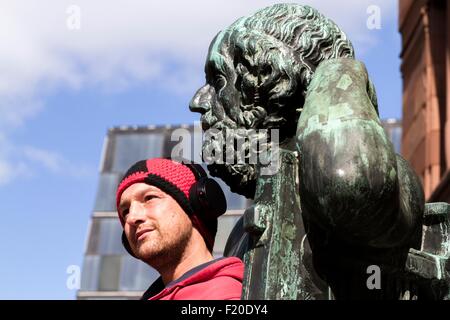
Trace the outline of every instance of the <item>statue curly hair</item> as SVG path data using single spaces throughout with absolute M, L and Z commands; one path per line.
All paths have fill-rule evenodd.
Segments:
M 263 120 L 260 116 L 259 126 L 266 128 L 281 128 L 288 124 L 289 131 L 284 133 L 286 137 L 292 134 L 302 107 L 308 86 L 316 67 L 324 60 L 342 57 L 354 58 L 354 49 L 344 32 L 332 21 L 324 16 L 312 7 L 295 4 L 277 4 L 260 10 L 253 15 L 239 19 L 223 32 L 227 35 L 229 43 L 234 50 L 234 63 L 240 80 L 235 84 L 244 95 L 244 100 L 255 108 L 262 108 L 267 112 Z

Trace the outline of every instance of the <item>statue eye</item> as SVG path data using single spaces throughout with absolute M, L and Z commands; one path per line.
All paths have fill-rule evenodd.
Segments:
M 214 87 L 218 90 L 222 89 L 226 84 L 226 78 L 222 75 L 217 75 L 214 80 Z

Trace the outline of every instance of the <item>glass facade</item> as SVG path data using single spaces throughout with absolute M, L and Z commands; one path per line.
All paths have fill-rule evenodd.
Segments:
M 123 173 L 130 167 L 130 165 L 139 160 L 148 158 L 161 156 L 165 137 L 163 133 L 154 133 L 145 135 L 141 133 L 134 133 L 130 134 L 116 135 L 111 171 Z
M 117 173 L 108 172 L 104 172 L 100 174 L 97 194 L 94 207 L 94 212 L 102 212 L 115 211 L 115 193 L 117 186 L 123 174 Z

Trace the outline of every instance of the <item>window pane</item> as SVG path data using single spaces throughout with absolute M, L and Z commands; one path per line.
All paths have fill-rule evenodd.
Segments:
M 138 271 L 135 282 L 135 286 L 136 290 L 145 291 L 156 279 L 160 277 L 160 275 L 157 271 L 146 264 L 144 262 L 138 261 Z
M 137 260 L 131 257 L 123 256 L 122 259 L 122 264 L 120 280 L 119 285 L 120 290 L 129 291 L 133 291 L 135 286 L 135 280 L 137 272 Z
M 100 226 L 99 219 L 92 219 L 88 237 L 89 237 L 88 242 L 87 250 L 87 254 L 97 254 L 98 250 L 98 246 L 100 230 Z
M 100 257 L 96 255 L 86 255 L 84 258 L 82 273 L 81 280 L 81 290 L 86 291 L 97 291 L 99 276 Z
M 154 133 L 150 134 L 129 134 L 117 135 L 116 138 L 114 153 L 114 159 L 112 169 L 114 172 L 123 173 L 133 164 L 138 161 L 153 157 L 160 157 L 162 154 L 164 135 L 159 133 Z
M 213 250 L 215 255 L 218 254 L 222 255 L 224 249 L 229 236 L 234 226 L 239 219 L 241 215 L 230 215 L 226 216 L 223 216 L 219 217 L 218 222 L 218 229 Z
M 100 176 L 97 194 L 95 202 L 94 211 L 116 211 L 116 191 L 122 175 L 117 173 L 102 173 Z
M 116 255 L 127 254 L 122 244 L 121 239 L 122 230 L 123 230 L 118 218 L 97 218 L 93 220 L 99 220 L 100 226 L 99 230 L 98 251 L 97 253 L 104 255 Z
M 120 274 L 121 260 L 121 256 L 104 256 L 101 257 L 99 281 L 99 291 L 118 291 L 118 286 Z
M 130 256 L 123 256 L 122 260 L 122 264 L 120 280 L 120 290 L 129 291 L 145 291 L 159 276 L 158 272 L 141 261 L 135 259 Z

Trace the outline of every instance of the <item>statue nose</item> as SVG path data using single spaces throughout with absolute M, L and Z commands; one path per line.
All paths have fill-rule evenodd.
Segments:
M 207 84 L 199 89 L 194 96 L 190 102 L 189 107 L 192 112 L 198 112 L 203 114 L 205 113 L 211 108 L 210 103 L 212 97 L 211 92 L 211 86 Z

